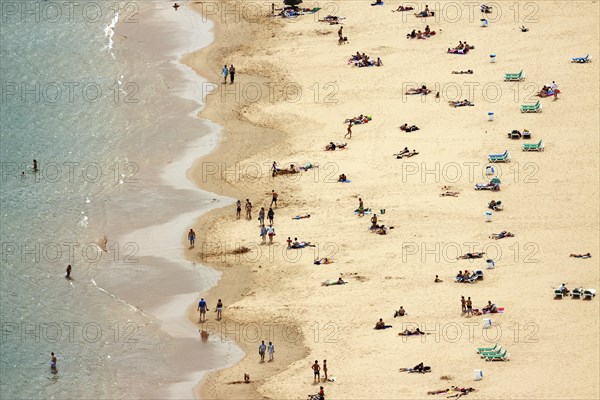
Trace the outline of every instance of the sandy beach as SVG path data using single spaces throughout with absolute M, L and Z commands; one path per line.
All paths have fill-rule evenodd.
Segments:
M 408 3 L 415 11 L 393 12 L 401 3 L 372 6 L 368 2 L 338 1 L 320 5 L 320 10 L 293 18 L 271 18 L 269 4 L 183 3 L 215 22 L 215 43 L 184 58 L 184 62 L 210 81 L 204 88 L 206 107 L 199 115 L 224 126 L 218 150 L 196 161 L 187 175 L 202 189 L 253 204 L 252 219 L 236 219 L 234 205 L 212 211 L 182 229 L 182 243 L 190 226 L 198 233 L 195 249 L 187 249 L 187 258 L 223 272 L 217 287 L 201 294 L 209 304 L 208 322 L 197 326 L 209 334 L 208 340 L 236 341 L 247 356 L 231 368 L 210 373 L 196 388 L 196 396 L 206 399 L 303 398 L 319 390 L 312 378 L 311 364 L 326 359 L 333 382 L 323 382 L 326 398 L 430 399 L 426 392 L 455 386 L 476 388 L 468 398 L 599 398 L 599 300 L 555 299 L 552 291 L 560 285 L 599 289 L 599 216 L 598 63 L 570 63 L 572 57 L 597 56 L 599 11 L 597 2 L 577 2 L 580 13 L 560 2 L 494 3 L 487 27 L 481 27 L 479 4 L 448 2 L 429 3 L 435 17 L 416 18 L 426 3 Z M 274 222 L 276 233 L 273 245 L 260 245 L 258 209 L 271 206 L 271 189 L 279 193 Z M 503 309 L 502 313 L 469 317 L 461 312 L 460 296 L 471 297 L 474 308 L 480 309 L 490 301 Z M 497 343 L 508 349 L 510 360 L 487 362 L 476 353 L 477 347 L 492 347 Z M 382 67 L 357 67 L 347 62 L 357 51 L 382 60 Z M 274 160 L 283 168 L 311 163 L 314 167 L 296 174 L 272 176 L 269 169 Z M 472 284 L 454 282 L 457 271 L 483 269 L 484 279 Z M 260 363 L 257 349 L 262 339 L 275 345 L 275 361 Z M 494 173 L 487 176 L 488 154 L 511 152 L 511 162 L 494 164 Z M 555 81 L 560 89 L 559 99 L 535 97 L 542 87 Z M 344 138 L 347 119 L 364 114 L 373 118 L 367 123 L 352 126 L 352 138 Z M 235 83 L 220 84 L 222 65 L 236 65 Z M 474 185 L 488 182 L 496 175 L 501 181 L 501 191 L 474 190 Z M 405 38 L 413 29 L 424 31 L 427 24 L 436 34 L 424 40 Z M 446 53 L 462 40 L 475 47 L 465 55 Z M 398 371 L 421 363 L 431 367 L 432 373 L 412 374 Z M 369 231 L 372 215 L 388 228 L 385 236 Z M 520 105 L 541 101 L 542 113 L 520 113 Z M 286 238 L 309 242 L 315 247 L 287 250 Z M 487 203 L 500 200 L 505 210 L 492 212 L 491 222 L 486 222 Z M 522 143 L 536 143 L 543 139 L 545 151 L 523 152 Z M 504 82 L 504 73 L 526 72 L 523 82 Z M 425 85 L 433 92 L 427 95 L 404 95 L 409 89 Z M 507 132 L 531 130 L 531 139 L 509 139 Z M 224 301 L 224 319 L 216 322 L 214 310 L 218 298 Z M 404 337 L 398 333 L 418 327 L 428 335 Z M 347 142 L 344 150 L 323 151 L 329 142 Z M 482 259 L 456 260 L 460 254 L 486 252 Z M 329 14 L 344 17 L 338 25 L 318 21 Z M 356 215 L 360 197 L 373 214 Z M 447 102 L 466 99 L 475 105 L 452 108 Z M 489 235 L 509 230 L 514 236 L 494 241 Z M 419 153 L 399 159 L 394 155 L 406 147 Z M 349 43 L 338 45 L 338 31 L 341 25 Z M 406 122 L 420 129 L 407 133 L 398 127 Z M 198 322 L 195 304 L 187 309 L 191 320 Z M 380 318 L 393 328 L 373 330 Z M 314 259 L 332 258 L 333 264 L 314 265 Z M 345 285 L 321 286 L 342 276 Z M 483 380 L 473 381 L 474 370 L 483 370 Z M 589 253 L 590 259 L 572 258 L 571 253 Z M 486 269 L 486 259 L 494 259 L 495 269 Z M 408 314 L 393 318 L 400 305 Z M 345 174 L 350 183 L 336 182 L 340 174 Z M 484 318 L 491 318 L 492 328 L 484 329 Z M 246 372 L 252 383 L 240 384 Z M 451 74 L 471 69 L 473 74 Z

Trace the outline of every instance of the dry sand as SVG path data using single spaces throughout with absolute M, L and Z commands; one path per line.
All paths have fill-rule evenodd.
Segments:
M 254 203 L 253 220 L 235 220 L 235 207 L 214 211 L 192 225 L 201 235 L 195 250 L 187 254 L 224 272 L 218 286 L 205 295 L 212 309 L 218 297 L 224 299 L 228 339 L 236 339 L 248 355 L 234 367 L 208 375 L 200 394 L 205 398 L 302 398 L 317 391 L 310 368 L 313 361 L 327 359 L 334 382 L 323 383 L 327 398 L 425 399 L 427 391 L 456 385 L 476 387 L 473 398 L 599 398 L 599 300 L 553 300 L 552 291 L 559 283 L 600 289 L 598 229 L 598 127 L 598 62 L 579 66 L 568 61 L 598 49 L 598 3 L 590 2 L 497 3 L 489 28 L 480 27 L 478 9 L 470 16 L 466 3 L 436 3 L 438 18 L 418 19 L 410 13 L 389 12 L 400 4 L 371 7 L 367 1 L 328 2 L 319 13 L 288 20 L 249 17 L 250 9 L 230 4 L 231 15 L 223 13 L 224 3 L 215 4 L 217 15 L 203 3 L 196 6 L 217 21 L 215 44 L 186 58 L 187 63 L 216 83 L 223 63 L 236 65 L 236 84 L 226 87 L 240 95 L 211 94 L 202 116 L 224 125 L 223 142 L 216 152 L 197 162 L 190 173 L 200 187 Z M 497 166 L 503 183 L 501 192 L 475 192 L 474 183 L 483 181 L 487 155 L 509 149 L 513 162 Z M 271 188 L 281 195 L 275 218 L 277 234 L 274 246 L 259 246 L 258 209 L 268 205 Z M 496 261 L 496 269 L 485 271 L 485 279 L 473 285 L 453 283 L 458 270 L 485 269 L 485 260 L 456 261 L 458 253 L 483 250 Z M 492 316 L 494 328 L 484 331 L 481 316 L 470 318 L 461 315 L 460 296 L 471 296 L 477 309 L 491 300 L 506 311 Z M 542 98 L 543 114 L 520 114 L 519 108 L 536 89 L 555 80 L 562 91 L 557 101 Z M 359 197 L 380 216 L 381 223 L 395 228 L 385 236 L 369 233 L 369 216 L 355 217 Z M 267 168 L 274 159 L 283 165 L 313 163 L 320 168 L 290 177 L 271 177 Z M 484 362 L 474 348 L 498 342 L 510 349 L 510 362 Z M 506 132 L 526 128 L 533 132 L 532 142 L 544 139 L 545 152 L 522 153 L 522 140 L 508 140 Z M 357 68 L 346 64 L 355 51 L 382 58 L 384 67 Z M 337 45 L 337 26 L 316 21 L 328 14 L 341 15 L 349 45 Z M 352 139 L 344 140 L 344 119 L 361 113 L 374 116 L 370 123 L 353 127 Z M 260 364 L 257 350 L 260 340 L 275 342 L 276 362 Z M 439 34 L 427 40 L 408 40 L 404 36 L 413 29 L 424 29 L 427 24 Z M 441 96 L 403 96 L 407 86 L 425 84 Z M 287 236 L 316 243 L 314 248 L 284 252 Z M 432 334 L 421 337 L 402 338 L 397 333 L 414 323 Z M 445 54 L 461 39 L 476 47 L 468 56 Z M 486 202 L 501 199 L 506 208 L 485 223 Z M 528 75 L 523 83 L 503 83 L 503 74 L 523 69 Z M 434 372 L 424 375 L 397 372 L 423 361 Z M 208 329 L 216 341 L 226 329 L 210 314 Z M 324 145 L 331 141 L 348 141 L 348 150 L 324 152 Z M 446 101 L 458 98 L 474 101 L 475 107 L 450 108 Z M 345 274 L 348 285 L 323 287 L 320 282 Z M 406 146 L 421 153 L 400 161 L 392 155 Z M 505 229 L 517 235 L 497 242 L 487 237 Z M 451 185 L 460 197 L 439 197 L 442 185 Z M 334 258 L 333 265 L 312 265 L 316 255 Z M 407 134 L 397 128 L 405 122 L 422 128 Z M 409 315 L 395 320 L 392 313 L 402 304 Z M 590 260 L 568 258 L 572 252 L 593 254 Z M 372 330 L 379 317 L 394 328 Z M 245 371 L 252 377 L 252 385 L 229 383 L 242 380 Z M 484 370 L 484 380 L 473 382 L 473 369 Z M 252 252 L 238 256 L 230 252 L 246 245 Z M 451 70 L 475 70 L 473 75 L 452 75 Z M 344 172 L 352 183 L 334 182 Z M 312 218 L 296 221 L 293 216 L 308 213 Z M 497 63 L 489 63 L 489 53 L 497 53 Z M 496 113 L 494 122 L 486 120 L 489 111 Z M 524 24 L 531 30 L 523 34 L 518 27 Z M 433 284 L 436 273 L 445 282 Z M 258 86 L 261 90 L 258 101 L 253 101 Z M 260 4 L 262 15 L 269 4 Z

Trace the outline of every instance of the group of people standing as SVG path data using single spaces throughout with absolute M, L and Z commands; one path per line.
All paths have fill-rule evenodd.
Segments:
M 273 239 L 275 235 L 275 229 L 273 226 L 275 213 L 273 209 L 277 207 L 278 193 L 273 190 L 270 192 L 271 198 L 271 202 L 268 211 L 265 210 L 265 207 L 261 207 L 258 216 L 260 231 L 260 236 L 263 244 L 267 243 L 267 236 L 269 240 L 269 244 L 273 243 Z M 252 220 L 252 204 L 249 199 L 246 199 L 245 208 L 247 220 Z M 241 200 L 238 200 L 236 204 L 236 218 L 239 219 L 241 218 L 242 205 Z M 265 216 L 269 223 L 268 228 L 265 224 Z

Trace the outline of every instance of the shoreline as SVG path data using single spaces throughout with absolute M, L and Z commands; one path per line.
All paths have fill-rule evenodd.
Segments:
M 574 374 L 560 370 L 551 350 L 559 346 L 571 357 L 586 351 L 586 363 L 598 352 L 597 318 L 592 331 L 582 330 L 573 343 L 569 327 L 598 311 L 597 303 L 585 303 L 568 314 L 544 294 L 567 274 L 574 281 L 598 285 L 598 271 L 586 269 L 563 270 L 563 255 L 579 247 L 597 252 L 597 212 L 588 218 L 598 192 L 578 179 L 573 183 L 563 171 L 574 166 L 597 178 L 590 166 L 597 165 L 597 137 L 578 121 L 574 103 L 585 104 L 588 114 L 598 99 L 577 97 L 586 87 L 572 76 L 575 67 L 564 62 L 568 55 L 544 49 L 545 65 L 523 56 L 542 40 L 544 32 L 529 35 L 531 43 L 495 43 L 493 51 L 506 57 L 500 69 L 528 69 L 534 82 L 556 79 L 573 94 L 555 103 L 545 99 L 543 115 L 518 115 L 518 101 L 505 98 L 497 104 L 476 94 L 474 108 L 453 109 L 430 98 L 402 98 L 399 85 L 382 85 L 412 67 L 411 74 L 401 78 L 412 82 L 463 83 L 464 77 L 448 77 L 450 70 L 472 68 L 480 74 L 469 78 L 485 84 L 485 76 L 502 76 L 486 57 L 488 32 L 476 23 L 460 25 L 442 21 L 443 35 L 424 42 L 392 41 L 409 27 L 393 24 L 388 9 L 351 4 L 344 9 L 345 29 L 355 27 L 353 41 L 385 60 L 385 68 L 351 68 L 342 61 L 357 48 L 335 45 L 335 26 L 312 24 L 310 17 L 295 21 L 239 24 L 215 23 L 216 39 L 212 45 L 187 57 L 185 61 L 217 83 L 220 64 L 236 64 L 238 82 L 281 82 L 294 79 L 307 91 L 311 84 L 337 82 L 343 103 L 321 104 L 302 98 L 297 105 L 264 100 L 253 104 L 210 97 L 201 116 L 223 124 L 223 140 L 216 151 L 195 162 L 189 174 L 201 188 L 242 200 L 250 197 L 255 206 L 268 205 L 268 192 L 276 188 L 282 203 L 277 212 L 278 247 L 259 247 L 257 224 L 233 220 L 234 207 L 218 209 L 193 221 L 200 242 L 211 246 L 202 250 L 213 255 L 204 262 L 223 273 L 221 281 L 205 295 L 212 309 L 217 298 L 224 299 L 227 320 L 238 324 L 229 335 L 218 330 L 222 340 L 235 339 L 247 356 L 233 367 L 209 373 L 194 391 L 201 398 L 290 398 L 310 390 L 310 361 L 327 357 L 340 383 L 326 385 L 326 394 L 346 399 L 356 394 L 354 385 L 340 382 L 360 382 L 364 370 L 374 372 L 364 381 L 376 398 L 424 398 L 424 386 L 474 385 L 476 397 L 499 398 L 509 384 L 517 397 L 536 390 L 536 398 L 552 397 L 555 391 L 533 383 L 545 376 L 560 383 L 557 374 L 571 374 L 564 380 L 573 382 Z M 381 158 L 407 145 L 422 152 L 412 166 L 462 162 L 484 164 L 481 157 L 498 147 L 509 148 L 523 166 L 535 159 L 543 185 L 507 177 L 501 194 L 503 203 L 518 205 L 496 216 L 493 226 L 482 221 L 487 195 L 473 192 L 474 182 L 466 178 L 453 182 L 400 176 L 398 169 L 408 164 Z M 460 326 L 470 320 L 452 311 L 461 294 L 473 295 L 478 303 L 499 299 L 508 312 L 494 320 L 499 327 L 535 325 L 541 334 L 534 343 L 517 336 L 508 342 L 513 354 L 510 371 L 500 363 L 483 363 L 476 357 L 464 358 L 474 346 L 490 344 L 481 328 L 448 344 L 449 339 L 405 342 L 395 334 L 409 324 Z M 482 267 L 478 264 L 457 262 L 455 258 L 430 259 L 419 253 L 407 262 L 402 245 L 453 244 L 460 252 L 468 243 L 497 250 L 498 269 L 488 272 L 485 281 L 469 288 L 450 282 L 457 269 Z M 255 366 L 257 342 L 241 335 L 240 330 L 255 322 L 298 329 L 301 340 L 285 342 L 280 331 L 276 335 L 276 364 Z M 324 257 L 328 244 L 335 247 L 333 266 L 313 267 L 314 252 L 299 252 L 294 262 L 277 253 L 287 236 L 314 241 Z M 270 161 L 300 164 L 315 160 L 322 163 L 320 171 L 334 165 L 334 179 L 303 173 L 296 181 L 268 178 Z M 503 132 L 513 124 L 534 127 L 548 144 L 548 153 L 520 153 L 520 145 L 506 140 Z M 367 231 L 368 220 L 351 218 L 361 192 L 374 210 L 387 209 L 381 220 L 397 229 L 382 238 Z M 374 121 L 356 129 L 348 150 L 322 154 L 323 145 L 344 136 L 343 118 L 362 113 L 374 114 Z M 550 26 L 562 28 L 556 39 L 571 43 L 566 26 L 555 22 L 571 16 L 550 4 L 539 12 Z M 372 326 L 379 316 L 389 320 L 398 302 L 408 310 L 409 319 L 394 321 L 394 330 L 373 334 Z M 478 51 L 463 58 L 445 54 L 446 43 L 463 38 L 464 30 Z M 397 367 L 408 367 L 422 361 L 433 364 L 436 373 L 414 379 L 397 377 Z M 574 125 L 585 138 L 586 148 L 562 141 L 555 127 Z M 578 396 L 598 394 L 598 384 L 587 372 L 573 390 Z M 489 242 L 491 229 L 517 230 L 519 241 Z M 437 191 L 443 183 L 451 183 L 461 194 L 460 202 L 439 198 Z M 569 214 L 559 212 L 571 204 L 551 189 L 559 184 L 563 193 L 582 190 Z M 318 283 L 341 275 L 348 276 L 351 287 L 321 288 Z M 494 27 L 505 37 L 521 37 L 509 19 Z M 417 123 L 423 130 L 409 136 L 397 131 L 401 122 Z M 411 60 L 426 48 L 432 63 L 415 69 Z M 371 19 L 383 18 L 394 34 L 382 36 Z M 314 333 L 315 324 L 319 333 L 333 326 L 336 340 L 330 343 Z M 259 181 L 240 176 L 249 164 L 258 167 Z M 235 257 L 230 251 L 248 245 L 256 257 Z M 472 383 L 473 368 L 483 368 L 491 378 Z M 245 371 L 251 374 L 253 385 L 226 385 L 241 380 Z M 335 183 L 336 173 L 349 174 L 351 186 Z M 534 264 L 526 252 L 529 244 L 541 249 Z M 491 107 L 500 116 L 492 125 L 483 118 Z M 291 216 L 310 212 L 310 221 L 289 222 Z M 448 281 L 429 290 L 434 273 Z M 317 69 L 320 81 L 313 80 L 304 72 L 310 68 Z M 519 280 L 508 281 L 506 271 L 519 271 Z M 409 19 L 410 28 L 422 28 L 420 20 Z M 297 40 L 297 49 L 287 49 L 286 40 Z M 190 319 L 195 320 L 195 304 L 187 308 Z M 569 238 L 562 238 L 561 230 L 569 225 Z M 200 257 L 197 251 L 186 253 L 193 261 Z M 574 162 L 569 155 L 576 150 L 581 157 Z M 535 206 L 551 199 L 546 210 Z M 597 76 L 598 68 L 591 63 L 590 73 Z M 598 117 L 592 116 L 591 127 L 598 125 Z M 440 382 L 440 376 L 451 376 L 449 382 Z M 357 32 L 358 20 L 367 24 Z M 281 365 L 279 355 L 289 353 Z M 511 254 L 516 244 L 521 254 Z M 429 293 L 424 305 L 422 291 Z M 346 315 L 349 305 L 356 310 Z M 579 45 L 574 51 L 585 52 Z

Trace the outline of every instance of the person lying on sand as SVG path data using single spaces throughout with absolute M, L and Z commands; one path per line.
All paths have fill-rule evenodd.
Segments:
M 422 362 L 411 368 L 400 368 L 399 370 L 400 372 L 417 373 L 426 373 L 431 372 L 431 367 L 429 366 L 425 366 Z
M 474 106 L 474 103 L 471 102 L 466 99 L 464 100 L 460 101 L 448 101 L 448 102 L 450 106 L 455 108 L 457 107 L 470 106 Z
M 496 240 L 501 239 L 507 237 L 512 237 L 516 236 L 512 233 L 507 231 L 502 231 L 501 233 L 495 234 L 490 235 L 489 238 L 496 239 Z
M 502 203 L 499 199 L 499 201 L 492 200 L 489 204 L 488 202 L 488 208 L 494 210 L 494 211 L 498 211 L 502 209 Z
M 471 259 L 482 258 L 485 253 L 486 252 L 474 252 L 472 253 L 467 253 L 464 255 L 457 257 L 457 259 Z
M 470 70 L 470 69 L 466 71 L 452 71 L 452 74 L 473 74 L 473 70 Z
M 346 142 L 342 143 L 337 143 L 331 142 L 325 147 L 325 151 L 333 151 L 337 149 L 344 149 L 347 145 L 347 143 Z
M 322 258 L 314 261 L 314 264 L 317 265 L 322 265 L 334 263 L 333 262 L 330 258 Z
M 431 90 L 426 87 L 426 85 L 422 85 L 422 87 L 420 88 L 409 88 L 405 94 L 406 95 L 414 95 L 421 94 L 426 95 L 432 92 L 431 91 Z
M 410 151 L 406 146 L 403 150 L 393 155 L 396 156 L 401 156 L 405 154 L 410 152 Z
M 570 257 L 585 259 L 591 258 L 591 254 L 589 253 L 585 253 L 587 254 L 570 254 Z
M 341 285 L 348 283 L 346 282 L 340 277 L 338 280 L 332 280 L 326 281 L 321 283 L 322 286 L 326 286 Z
M 393 12 L 399 12 L 410 11 L 414 10 L 414 8 L 410 6 L 405 7 L 401 5 L 395 10 L 390 10 Z
M 460 192 L 451 191 L 447 191 L 445 192 L 440 194 L 440 197 L 458 197 L 459 193 Z
M 394 154 L 394 157 L 395 155 L 397 159 L 408 158 L 418 154 L 420 153 L 413 149 L 412 153 L 411 151 L 399 154 Z
M 473 388 L 459 388 L 455 386 L 452 386 L 448 389 L 436 390 L 427 392 L 428 395 L 444 394 L 455 393 L 453 392 L 458 392 L 462 394 L 467 394 L 471 392 L 476 390 Z
M 401 331 L 398 335 L 403 336 L 423 335 L 427 334 L 423 332 L 418 328 L 417 328 L 414 330 L 405 329 L 402 333 Z
M 402 131 L 410 132 L 419 130 L 419 128 L 418 127 L 414 125 L 409 126 L 407 125 L 409 124 L 405 123 L 398 128 Z
M 293 220 L 297 220 L 302 219 L 310 218 L 310 214 L 307 214 L 302 216 L 298 215 L 292 218 Z

